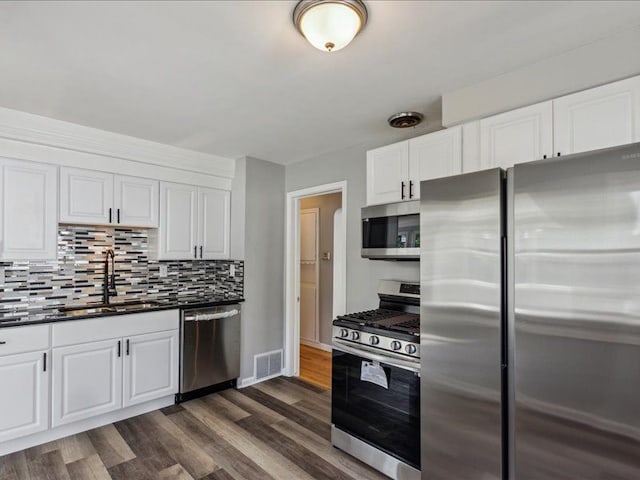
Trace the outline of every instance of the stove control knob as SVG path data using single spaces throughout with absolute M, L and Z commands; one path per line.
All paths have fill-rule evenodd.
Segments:
M 340 330 L 340 337 L 345 338 L 343 337 L 348 337 L 349 333 L 349 331 L 348 330 L 343 328 L 343 329 Z
M 407 346 L 406 344 L 405 350 L 407 354 L 415 354 L 417 350 L 416 346 L 412 344 L 408 344 Z
M 359 334 L 357 331 L 353 331 L 351 335 L 352 339 L 352 340 L 356 341 L 359 340 L 360 335 Z
M 394 351 L 400 350 L 402 346 L 400 342 L 398 341 L 392 341 L 391 344 L 391 349 Z
M 369 340 L 371 345 L 378 345 L 380 341 L 378 336 L 371 336 Z

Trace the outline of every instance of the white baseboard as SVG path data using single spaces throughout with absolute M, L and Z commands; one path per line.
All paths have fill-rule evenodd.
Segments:
M 163 408 L 175 404 L 175 395 L 170 395 L 165 397 L 129 407 L 95 417 L 78 421 L 67 425 L 63 425 L 58 427 L 34 434 L 0 443 L 0 456 L 19 451 L 55 440 L 96 428 L 122 420 Z
M 329 345 L 322 343 L 309 340 L 302 339 L 301 338 L 300 343 L 308 346 L 328 352 L 332 352 L 332 348 L 331 345 Z
M 269 376 L 258 379 L 255 378 L 255 376 L 244 378 L 239 379 L 236 386 L 240 389 L 256 384 L 284 375 L 283 371 L 279 372 L 279 373 Z

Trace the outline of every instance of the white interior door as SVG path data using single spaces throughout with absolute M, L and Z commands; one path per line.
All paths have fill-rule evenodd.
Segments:
M 300 339 L 309 341 L 319 342 L 319 214 L 319 208 L 301 209 L 300 218 Z

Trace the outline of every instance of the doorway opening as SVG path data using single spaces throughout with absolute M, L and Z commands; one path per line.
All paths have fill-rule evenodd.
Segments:
M 304 380 L 326 388 L 331 387 L 331 342 L 332 322 L 335 316 L 345 313 L 346 267 L 346 181 L 287 193 L 286 274 L 285 375 L 299 376 Z

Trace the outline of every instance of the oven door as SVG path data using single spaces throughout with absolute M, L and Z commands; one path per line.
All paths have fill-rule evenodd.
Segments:
M 338 340 L 334 340 L 332 359 L 332 422 L 334 426 L 406 463 L 419 470 L 420 466 L 420 381 L 419 364 L 406 360 L 390 360 L 376 353 L 347 345 Z M 362 379 L 363 363 L 377 362 L 384 371 L 388 388 Z

